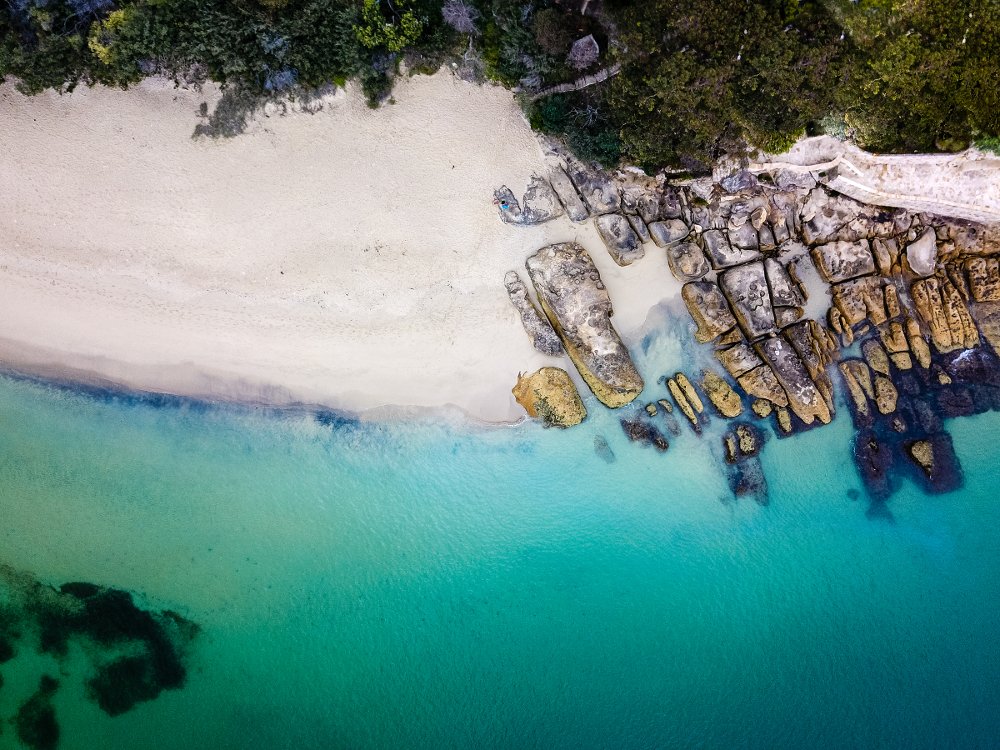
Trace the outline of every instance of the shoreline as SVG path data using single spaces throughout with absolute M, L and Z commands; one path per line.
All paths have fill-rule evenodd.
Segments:
M 492 192 L 503 183 L 520 195 L 533 173 L 544 174 L 543 150 L 508 91 L 466 83 L 444 71 L 399 81 L 395 104 L 369 111 L 358 91 L 338 89 L 305 112 L 257 116 L 243 135 L 229 139 L 192 139 L 200 103 L 218 101 L 219 90 L 208 87 L 201 93 L 152 80 L 125 92 L 105 88 L 24 98 L 8 84 L 0 88 L 0 109 L 9 125 L 0 138 L 0 191 L 5 209 L 0 219 L 0 362 L 13 370 L 61 379 L 110 382 L 125 389 L 280 408 L 299 403 L 351 413 L 455 406 L 473 421 L 508 425 L 524 416 L 510 392 L 519 375 L 549 364 L 576 373 L 567 361 L 534 351 L 506 294 L 502 276 L 546 243 L 577 240 L 590 251 L 616 303 L 615 325 L 625 340 L 641 329 L 652 307 L 680 292 L 661 252 L 625 269 L 615 265 L 593 227 L 558 219 L 534 228 L 504 226 L 492 204 Z

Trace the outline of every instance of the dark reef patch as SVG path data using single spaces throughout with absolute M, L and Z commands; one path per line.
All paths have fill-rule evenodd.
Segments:
M 79 643 L 97 675 L 87 681 L 88 695 L 111 717 L 130 711 L 137 703 L 153 700 L 164 690 L 179 689 L 184 685 L 187 672 L 185 664 L 188 648 L 200 631 L 199 626 L 173 611 L 151 612 L 136 606 L 131 593 L 83 582 L 71 582 L 56 588 L 40 583 L 28 574 L 0 564 L 0 595 L 9 602 L 0 612 L 0 657 L 14 658 L 14 641 L 20 641 L 62 661 L 68 655 L 71 642 Z M 50 747 L 53 726 L 57 740 L 59 731 L 49 701 L 59 684 L 43 682 L 43 688 L 24 705 L 17 718 L 18 732 L 25 731 L 33 740 L 21 740 L 32 747 Z
M 11 720 L 15 727 L 18 737 L 22 743 L 34 750 L 52 750 L 58 746 L 60 732 L 52 699 L 59 686 L 59 682 L 46 674 L 41 678 L 38 690 L 23 703 L 15 717 Z

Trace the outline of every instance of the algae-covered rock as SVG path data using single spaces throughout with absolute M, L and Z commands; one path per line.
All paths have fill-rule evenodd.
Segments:
M 547 424 L 562 428 L 569 427 L 580 423 L 586 418 L 587 412 L 576 388 L 569 376 L 564 370 L 558 368 L 544 367 L 533 374 L 520 376 L 512 391 L 518 403 L 524 407 L 530 416 L 543 419 Z
M 861 347 L 863 356 L 871 369 L 884 375 L 890 375 L 889 361 L 885 351 L 876 340 L 868 340 L 863 343 Z
M 597 269 L 587 252 L 578 243 L 561 243 L 544 247 L 526 260 L 526 267 L 536 290 L 543 311 L 560 337 L 567 353 L 585 381 L 601 402 L 613 409 L 633 401 L 643 389 L 644 383 L 626 347 L 611 324 L 612 307 L 610 298 Z
M 733 418 L 742 414 L 743 406 L 740 397 L 724 379 L 710 370 L 705 370 L 701 384 L 707 396 L 722 416 L 726 418 Z
M 875 377 L 874 383 L 875 397 L 876 405 L 880 413 L 884 415 L 892 413 L 896 408 L 898 398 L 898 394 L 897 390 L 891 381 L 885 377 L 880 375 Z
M 517 310 L 522 320 L 522 324 L 530 339 L 534 348 L 544 354 L 555 356 L 563 355 L 563 348 L 558 336 L 549 321 L 539 313 L 530 299 L 525 285 L 515 271 L 510 271 L 505 276 L 504 280 L 507 291 L 512 303 Z
M 765 418 L 771 414 L 773 409 L 772 403 L 765 399 L 756 398 L 752 403 L 751 407 L 755 415 L 759 418 Z
M 791 433 L 792 429 L 792 425 L 791 416 L 788 409 L 780 406 L 776 411 L 776 421 L 782 433 L 787 434 Z

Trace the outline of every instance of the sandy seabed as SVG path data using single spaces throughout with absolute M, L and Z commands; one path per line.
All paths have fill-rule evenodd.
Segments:
M 9 82 L 0 92 L 0 363 L 41 374 L 108 381 L 136 389 L 267 404 L 310 403 L 359 412 L 387 405 L 430 407 L 452 404 L 483 421 L 507 421 L 524 415 L 509 392 L 520 372 L 551 364 L 573 370 L 567 359 L 555 360 L 534 351 L 503 288 L 503 273 L 514 268 L 523 274 L 524 259 L 545 243 L 578 240 L 592 253 L 615 303 L 615 325 L 625 338 L 640 328 L 653 304 L 678 293 L 662 252 L 649 244 L 646 258 L 627 268 L 616 267 L 590 223 L 575 226 L 564 217 L 535 228 L 506 227 L 492 204 L 492 190 L 505 183 L 520 195 L 532 173 L 544 173 L 543 151 L 508 90 L 466 83 L 444 72 L 399 80 L 392 103 L 371 111 L 351 85 L 319 100 L 316 112 L 258 113 L 245 134 L 232 138 L 192 138 L 203 102 L 211 112 L 221 95 L 215 87 L 199 92 L 154 79 L 129 91 L 81 88 L 70 95 L 21 96 Z

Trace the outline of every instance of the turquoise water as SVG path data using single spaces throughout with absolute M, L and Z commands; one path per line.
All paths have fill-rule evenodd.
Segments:
M 1000 415 L 988 414 L 947 423 L 967 479 L 961 492 L 929 497 L 907 482 L 882 513 L 870 513 L 850 458 L 851 425 L 845 411 L 828 427 L 766 445 L 761 457 L 770 487 L 770 507 L 731 498 L 722 469 L 718 419 L 700 440 L 686 430 L 665 454 L 627 442 L 615 415 L 595 406 L 587 423 L 564 432 L 531 425 L 484 429 L 447 421 L 323 424 L 308 414 L 280 414 L 182 403 L 162 408 L 129 400 L 97 399 L 24 381 L 0 379 L 0 560 L 52 584 L 87 581 L 132 591 L 143 607 L 175 610 L 203 627 L 191 653 L 186 685 L 112 719 L 86 698 L 84 658 L 72 653 L 63 665 L 25 648 L 2 668 L 0 749 L 19 747 L 8 721 L 45 672 L 61 678 L 54 701 L 64 748 L 909 748 L 996 748 L 1000 662 L 1000 513 L 995 486 Z M 593 451 L 595 434 L 605 436 L 617 459 L 609 464 Z

